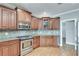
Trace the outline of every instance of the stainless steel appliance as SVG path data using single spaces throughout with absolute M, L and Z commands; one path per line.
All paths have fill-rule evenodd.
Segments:
M 20 37 L 21 47 L 21 51 L 20 49 L 21 53 L 20 51 L 21 56 L 23 56 L 27 54 L 32 51 L 33 47 L 32 49 L 32 37 L 28 36 L 20 36 L 19 39 Z
M 27 29 L 27 30 L 31 29 L 31 27 L 30 23 L 28 23 L 20 22 L 18 25 L 18 29 Z

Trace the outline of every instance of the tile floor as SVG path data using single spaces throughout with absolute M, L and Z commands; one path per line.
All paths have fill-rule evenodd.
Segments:
M 27 56 L 75 56 L 75 51 L 73 46 L 65 45 L 67 46 L 59 47 L 39 47 L 33 50 L 33 51 L 26 55 Z

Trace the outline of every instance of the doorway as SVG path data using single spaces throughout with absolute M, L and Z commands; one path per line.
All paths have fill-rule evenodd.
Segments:
M 77 23 L 76 19 L 66 19 L 68 20 L 63 20 L 61 21 L 60 32 L 61 32 L 60 35 L 60 45 L 62 48 L 62 54 L 63 52 L 62 56 L 63 55 L 65 51 L 69 51 L 68 54 L 73 53 L 71 54 L 75 56 L 76 54 L 77 56 L 77 51 L 78 53 L 77 48 Z

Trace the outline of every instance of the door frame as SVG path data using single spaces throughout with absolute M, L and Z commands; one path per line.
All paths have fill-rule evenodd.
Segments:
M 74 19 L 65 19 L 60 21 L 60 45 L 61 47 L 63 42 L 62 41 L 62 24 L 63 22 L 74 21 L 75 27 L 75 45 L 76 55 L 78 55 L 78 21 L 75 17 Z

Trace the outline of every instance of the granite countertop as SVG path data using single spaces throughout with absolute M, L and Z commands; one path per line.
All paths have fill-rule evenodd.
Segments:
M 16 40 L 20 38 L 9 38 L 7 39 L 0 39 L 0 43 L 1 42 L 12 40 Z
M 13 40 L 17 39 L 16 40 L 21 38 L 15 37 L 11 37 L 9 38 L 4 39 L 6 38 L 2 39 L 0 39 L 0 42 L 12 40 Z M 55 36 L 59 37 L 61 36 L 53 35 L 35 35 L 32 37 L 37 36 Z

